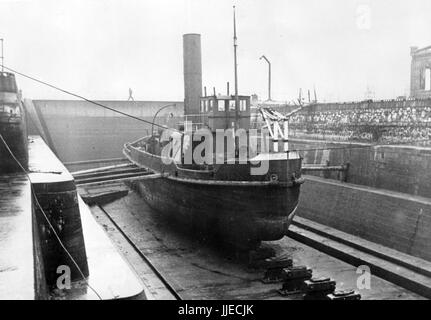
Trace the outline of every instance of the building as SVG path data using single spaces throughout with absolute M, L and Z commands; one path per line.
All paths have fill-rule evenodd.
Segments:
M 420 49 L 417 47 L 411 47 L 411 57 L 412 55 L 411 70 L 410 95 L 413 98 L 431 98 L 431 46 Z

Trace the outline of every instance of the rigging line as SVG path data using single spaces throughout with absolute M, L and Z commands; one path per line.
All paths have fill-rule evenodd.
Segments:
M 123 115 L 139 121 L 166 129 L 167 128 L 163 126 L 154 122 L 149 121 L 132 115 L 118 110 L 107 106 L 90 99 L 84 97 L 53 85 L 46 82 L 25 74 L 8 67 L 1 64 L 0 64 L 3 68 L 12 72 L 34 81 L 52 88 L 59 91 L 75 97 L 98 106 Z M 175 129 L 173 128 L 173 130 L 177 130 Z
M 0 66 L 12 72 L 34 81 L 42 84 L 67 94 L 78 98 L 98 106 L 120 114 L 142 122 L 144 122 L 164 129 L 168 129 L 166 127 L 151 121 L 146 120 L 132 115 L 115 109 L 107 106 L 79 95 L 63 89 L 48 83 L 25 74 L 3 65 L 4 64 L 0 64 Z M 341 149 L 368 148 L 370 148 L 377 145 L 371 145 L 367 146 L 363 146 L 332 148 L 305 149 L 301 150 L 291 150 L 294 151 L 311 151 Z M 173 128 L 168 128 L 170 129 L 180 133 L 180 134 L 184 135 L 184 133 L 177 129 Z M 422 142 L 427 140 L 421 140 L 417 142 Z M 406 144 L 395 144 L 398 145 L 408 145 Z M 408 143 L 415 143 L 415 141 L 412 141 Z
M 86 285 L 95 293 L 99 300 L 103 300 L 99 294 L 89 283 L 81 269 L 75 260 L 67 249 L 64 245 L 53 226 L 49 220 L 45 212 L 39 202 L 33 187 L 30 176 L 26 170 L 15 156 L 1 134 L 0 135 L 0 139 L 3 143 L 8 151 L 11 155 L 14 160 L 18 165 L 27 177 L 30 182 L 30 186 L 32 194 L 35 200 L 37 206 L 40 210 L 45 219 L 60 245 L 69 257 L 77 269 Z

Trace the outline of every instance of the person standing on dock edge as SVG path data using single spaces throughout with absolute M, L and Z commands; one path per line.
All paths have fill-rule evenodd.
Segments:
M 132 97 L 133 92 L 131 88 L 129 88 L 129 94 L 128 101 L 134 101 L 133 95 Z

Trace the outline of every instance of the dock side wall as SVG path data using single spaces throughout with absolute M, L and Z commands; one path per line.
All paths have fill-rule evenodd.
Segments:
M 104 159 L 123 158 L 122 151 L 124 143 L 131 142 L 149 134 L 152 128 L 149 123 L 129 118 L 84 101 L 74 100 L 33 100 L 34 109 L 39 112 L 33 112 L 37 117 L 35 124 L 30 123 L 30 134 L 43 134 L 37 131 L 37 127 L 42 128 L 45 141 L 56 154 L 62 162 L 72 162 Z M 163 109 L 156 118 L 155 123 L 162 125 L 174 125 L 179 122 L 183 112 L 183 102 L 167 101 L 98 101 L 99 103 L 150 122 L 152 122 L 154 114 L 162 107 L 175 102 L 176 106 Z M 159 128 L 155 125 L 154 130 Z
M 399 251 L 431 261 L 431 201 L 425 198 L 411 196 L 399 193 L 342 183 L 316 177 L 306 176 L 306 181 L 301 187 L 300 201 L 297 213 L 300 216 L 337 229 L 376 243 L 392 248 Z
M 364 143 L 338 143 L 331 141 L 291 139 L 289 145 L 290 150 L 299 150 L 305 164 L 326 165 L 339 165 L 349 163 L 347 175 L 347 182 L 360 185 L 389 190 L 427 197 L 431 197 L 431 148 L 427 147 L 392 145 L 386 145 L 374 146 Z M 333 179 L 337 179 L 336 173 L 332 173 L 329 177 Z M 323 177 L 323 173 L 316 173 L 316 175 Z

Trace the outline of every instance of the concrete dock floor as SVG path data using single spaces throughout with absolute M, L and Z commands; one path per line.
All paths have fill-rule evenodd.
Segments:
M 262 271 L 250 269 L 246 263 L 237 260 L 213 243 L 203 243 L 193 238 L 184 231 L 179 231 L 177 226 L 173 226 L 156 212 L 148 207 L 136 193 L 130 192 L 128 196 L 103 206 L 103 210 L 96 206 L 92 208 L 92 213 L 104 228 L 117 247 L 128 260 L 147 287 L 147 299 L 173 299 L 172 295 L 121 233 L 117 229 L 103 211 L 107 212 L 132 242 L 150 261 L 183 299 L 299 299 L 299 296 L 281 297 L 276 290 L 281 288 L 281 284 L 263 284 L 260 280 L 263 275 Z M 313 270 L 313 277 L 330 277 L 337 281 L 337 290 L 353 289 L 360 293 L 363 299 L 397 299 L 407 300 L 424 298 L 403 288 L 375 276 L 371 276 L 371 287 L 367 289 L 358 289 L 356 283 L 360 274 L 356 274 L 357 268 L 287 237 L 264 245 L 275 249 L 278 255 L 286 255 L 293 258 L 294 265 L 305 265 Z

